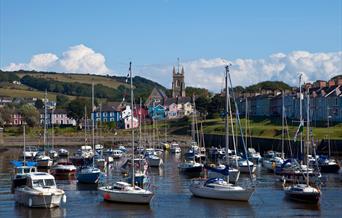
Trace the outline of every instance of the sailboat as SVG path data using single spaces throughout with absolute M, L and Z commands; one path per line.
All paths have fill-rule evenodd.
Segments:
M 200 179 L 196 179 L 192 180 L 192 182 L 190 186 L 190 190 L 193 195 L 200 197 L 207 198 L 224 200 L 243 201 L 248 201 L 254 192 L 254 188 L 248 189 L 229 183 L 229 173 L 225 180 L 221 178 L 211 178 L 207 180 Z M 226 111 L 228 111 L 228 103 L 229 99 L 228 92 L 228 86 L 229 66 L 226 66 L 226 74 L 225 78 L 226 88 Z M 225 129 L 226 139 L 226 155 L 228 155 L 228 142 L 229 138 L 228 133 L 228 112 L 226 115 Z M 236 112 L 238 118 L 238 109 L 235 101 L 234 92 L 233 94 L 235 104 Z M 244 144 L 245 153 L 248 153 L 245 144 Z M 242 133 L 241 126 L 240 127 L 241 134 Z
M 196 109 L 195 102 L 195 98 L 193 98 L 194 105 L 193 109 L 192 122 L 192 141 L 189 150 L 186 152 L 185 157 L 185 161 L 179 164 L 178 163 L 178 167 L 181 172 L 188 173 L 199 173 L 203 171 L 204 165 L 201 163 L 196 162 L 196 156 L 199 152 L 200 149 L 195 138 L 195 119 Z M 198 133 L 197 136 L 199 135 Z
M 321 190 L 317 187 L 312 186 L 310 183 L 309 169 L 307 166 L 306 171 L 301 173 L 306 174 L 306 183 L 298 183 L 287 186 L 284 183 L 283 187 L 286 197 L 293 200 L 308 203 L 318 203 L 321 195 Z M 310 97 L 308 91 L 307 96 L 307 135 L 306 146 L 307 156 L 309 153 L 309 148 L 311 143 L 310 138 L 310 116 L 309 103 Z M 308 167 L 308 158 L 306 158 L 307 165 Z
M 98 181 L 100 177 L 101 172 L 100 169 L 96 168 L 95 165 L 95 158 L 93 157 L 92 165 L 90 166 L 81 166 L 77 172 L 76 177 L 79 183 L 85 183 L 94 184 L 98 183 Z M 92 141 L 93 151 L 95 154 L 95 145 L 94 130 L 95 126 L 94 121 L 94 117 L 93 115 L 92 122 Z M 92 84 L 92 113 L 94 113 L 94 84 Z
M 317 162 L 321 172 L 326 173 L 338 173 L 339 169 L 340 171 L 340 166 L 337 161 L 331 158 L 330 135 L 328 137 L 328 156 L 325 156 L 321 155 L 318 157 L 316 157 L 316 162 Z M 327 118 L 328 124 L 328 130 L 330 126 L 329 123 L 329 118 L 330 120 L 331 116 L 329 116 L 329 107 L 328 110 L 328 114 Z
M 40 168 L 49 168 L 52 166 L 53 162 L 53 160 L 46 154 L 45 150 L 45 146 L 47 146 L 47 92 L 45 91 L 44 110 L 44 140 L 43 138 L 44 145 L 43 152 L 38 152 L 34 158 L 37 163 L 37 167 Z M 50 119 L 50 123 L 52 123 L 52 119 Z
M 132 203 L 149 204 L 154 196 L 154 192 L 139 187 L 135 185 L 135 178 L 134 155 L 134 146 L 135 142 L 134 135 L 134 128 L 131 128 L 132 132 L 132 161 L 133 165 L 132 170 L 132 183 L 120 182 L 116 182 L 112 185 L 103 186 L 99 188 L 99 190 L 105 200 L 109 201 L 127 203 Z M 133 82 L 131 66 L 131 61 L 130 63 L 129 71 L 130 77 L 131 101 L 131 107 L 133 110 L 133 102 L 134 98 L 133 93 Z M 131 127 L 133 127 L 133 113 L 131 113 Z
M 153 101 L 153 114 L 152 118 L 153 126 L 153 138 L 152 136 L 153 149 L 147 156 L 146 154 L 146 159 L 150 167 L 158 167 L 162 165 L 163 164 L 163 160 L 157 155 L 155 146 L 156 142 L 155 137 L 156 120 L 155 117 L 156 117 L 154 113 L 155 111 L 155 101 Z
M 27 161 L 26 162 L 26 157 L 24 154 L 24 160 L 22 161 L 17 161 L 15 160 L 11 161 L 11 164 L 13 164 L 15 168 L 15 173 L 13 177 L 12 176 L 12 181 L 11 192 L 14 193 L 15 188 L 18 187 L 25 185 L 26 185 L 27 179 L 27 175 L 30 173 L 37 172 L 36 163 L 37 162 Z M 24 124 L 23 127 L 23 134 L 24 150 L 25 152 L 26 146 L 26 129 Z

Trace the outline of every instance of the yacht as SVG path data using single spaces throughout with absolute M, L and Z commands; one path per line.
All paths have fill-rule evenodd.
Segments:
M 57 177 L 71 177 L 75 176 L 76 172 L 76 167 L 70 162 L 64 161 L 60 161 L 51 167 L 51 174 Z
M 174 142 L 172 142 L 170 146 L 170 152 L 173 153 L 181 153 L 181 149 L 178 143 Z
M 36 155 L 38 152 L 38 151 L 37 147 L 33 146 L 26 146 L 23 152 L 23 154 L 24 158 L 31 159 L 33 159 Z
M 17 203 L 22 204 L 29 207 L 34 207 L 51 208 L 60 206 L 62 202 L 66 203 L 66 197 L 64 191 L 56 187 L 55 178 L 51 175 L 47 173 L 43 172 L 35 172 L 27 174 L 27 182 L 25 186 L 17 187 L 15 190 L 15 194 L 14 198 Z
M 131 184 L 124 182 L 117 182 L 110 186 L 108 186 L 100 187 L 99 190 L 102 195 L 104 200 L 108 201 L 128 203 L 145 204 L 149 204 L 152 199 L 154 195 L 151 191 L 143 189 L 137 186 L 132 186 Z
M 190 186 L 190 191 L 191 191 L 193 195 L 200 197 L 207 198 L 224 200 L 243 201 L 249 201 L 249 200 L 252 195 L 254 191 L 254 189 L 253 188 L 249 189 L 242 188 L 242 187 L 231 184 L 224 180 L 220 178 L 211 178 L 207 180 L 203 179 L 196 179 L 192 180 L 192 182 Z

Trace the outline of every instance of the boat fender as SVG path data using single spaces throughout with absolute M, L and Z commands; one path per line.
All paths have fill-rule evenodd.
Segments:
M 32 207 L 32 200 L 33 199 L 29 198 L 28 205 L 30 207 Z
M 66 195 L 64 194 L 62 199 L 64 204 L 65 202 L 66 204 L 67 199 Z

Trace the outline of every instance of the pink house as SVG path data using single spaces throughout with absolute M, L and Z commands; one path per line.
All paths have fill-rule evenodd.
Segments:
M 178 107 L 176 103 L 173 103 L 169 105 L 168 108 L 167 113 L 167 117 L 168 119 L 172 119 L 177 118 L 178 112 Z
M 21 114 L 17 112 L 13 112 L 15 113 L 11 114 L 11 119 L 9 124 L 12 125 L 14 125 L 15 126 L 24 124 L 24 122 L 23 118 Z

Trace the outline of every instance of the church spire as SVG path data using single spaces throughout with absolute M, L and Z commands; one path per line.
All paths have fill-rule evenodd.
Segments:
M 184 67 L 182 66 L 181 74 L 185 75 L 184 74 Z
M 175 67 L 174 65 L 173 68 L 173 74 L 176 74 Z

